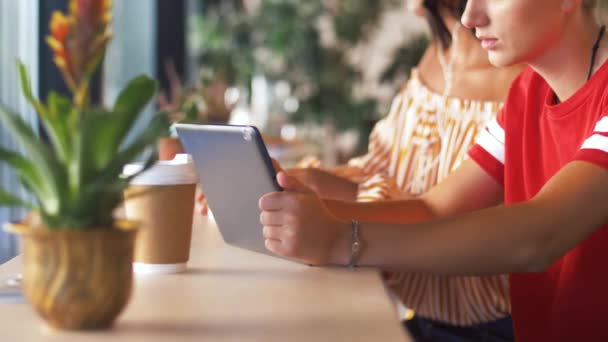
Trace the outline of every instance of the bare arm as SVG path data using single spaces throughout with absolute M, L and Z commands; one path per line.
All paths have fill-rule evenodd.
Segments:
M 328 200 L 323 201 L 330 211 L 339 218 L 346 220 L 355 219 L 367 222 L 398 223 L 410 223 L 424 221 L 437 218 L 443 218 L 492 206 L 501 203 L 503 196 L 502 186 L 489 176 L 475 163 L 471 161 L 465 161 L 460 168 L 455 171 L 444 181 L 417 199 L 406 200 L 371 202 L 357 203 Z M 478 189 L 473 192 L 469 189 Z
M 362 237 L 367 245 L 359 264 L 392 269 L 448 274 L 486 274 L 541 271 L 605 223 L 608 218 L 608 172 L 600 167 L 584 162 L 574 162 L 569 164 L 553 177 L 532 200 L 516 205 L 493 207 L 452 218 L 448 218 L 427 223 L 407 225 L 367 223 L 362 226 Z M 269 196 L 262 199 L 263 221 L 268 248 L 278 254 L 294 257 L 316 264 L 334 263 L 345 264 L 350 254 L 350 223 L 332 216 L 325 206 L 300 187 L 297 192 L 289 192 L 280 197 Z M 461 191 L 459 196 L 442 202 L 439 191 L 433 191 L 431 207 L 449 217 L 458 212 L 476 208 L 476 204 L 490 204 L 477 196 L 477 188 L 471 187 L 468 193 Z M 465 175 L 464 181 L 474 185 L 485 184 L 483 180 L 470 179 Z M 285 185 L 297 188 L 292 179 L 281 177 Z M 264 219 L 265 212 L 272 213 L 272 223 Z
M 294 177 L 307 186 L 322 198 L 345 201 L 355 201 L 357 197 L 358 184 L 347 179 L 323 170 L 314 168 L 295 168 L 287 171 L 289 175 Z
M 361 259 L 361 264 L 444 274 L 482 274 L 542 271 L 608 220 L 608 202 L 605 197 L 608 192 L 608 172 L 596 166 L 582 162 L 575 162 L 568 165 L 557 175 L 531 200 L 517 205 L 495 207 L 451 219 L 404 227 L 396 225 L 369 225 L 369 229 L 363 229 L 363 239 L 368 242 L 368 249 Z

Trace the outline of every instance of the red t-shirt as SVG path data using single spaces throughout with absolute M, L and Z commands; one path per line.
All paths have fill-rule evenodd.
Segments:
M 491 122 L 478 138 L 477 144 L 468 152 L 472 159 L 504 186 L 505 200 L 506 205 L 530 200 L 556 172 L 568 163 L 575 160 L 589 162 L 608 170 L 608 61 L 594 75 L 589 81 L 572 96 L 561 104 L 553 104 L 554 93 L 542 77 L 531 69 L 525 70 L 512 85 L 505 105 L 495 121 Z M 512 274 L 510 278 L 512 309 L 516 341 L 608 341 L 608 221 L 585 240 L 554 263 L 545 273 Z

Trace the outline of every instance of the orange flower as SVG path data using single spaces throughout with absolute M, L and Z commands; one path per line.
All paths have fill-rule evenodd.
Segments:
M 111 38 L 111 34 L 109 26 L 111 18 L 111 0 L 70 0 L 69 7 L 69 12 L 67 16 L 58 11 L 53 13 L 50 23 L 51 34 L 47 37 L 47 42 L 54 54 L 54 60 L 61 72 L 68 87 L 75 93 L 86 92 L 89 79 L 97 67 L 105 52 L 105 48 Z
M 51 35 L 46 38 L 47 42 L 54 54 L 54 61 L 63 74 L 64 78 L 70 89 L 74 90 L 76 86 L 73 76 L 72 65 L 70 58 L 66 50 L 66 41 L 67 37 L 70 32 L 72 24 L 71 23 L 72 19 L 63 15 L 61 12 L 55 11 L 52 15 L 50 26 Z

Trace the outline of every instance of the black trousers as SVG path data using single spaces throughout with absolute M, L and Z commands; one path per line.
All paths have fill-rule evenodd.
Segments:
M 491 322 L 484 323 L 472 326 L 461 327 L 430 320 L 415 316 L 414 318 L 403 323 L 409 334 L 418 342 L 436 341 L 447 342 L 467 342 L 472 341 L 497 342 L 514 341 L 512 322 L 510 317 Z

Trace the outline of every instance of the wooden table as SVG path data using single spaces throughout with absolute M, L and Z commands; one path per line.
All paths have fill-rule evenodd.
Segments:
M 128 306 L 116 323 L 114 329 L 104 332 L 62 332 L 50 330 L 25 303 L 0 303 L 0 341 L 13 342 L 46 341 L 125 341 L 340 341 L 404 341 L 409 340 L 402 328 L 377 271 L 368 269 L 350 270 L 346 269 L 314 268 L 225 245 L 213 222 L 198 218 L 194 228 L 191 256 L 188 272 L 174 275 L 136 275 L 134 293 Z M 0 281 L 21 270 L 21 259 L 17 257 L 0 267 Z

